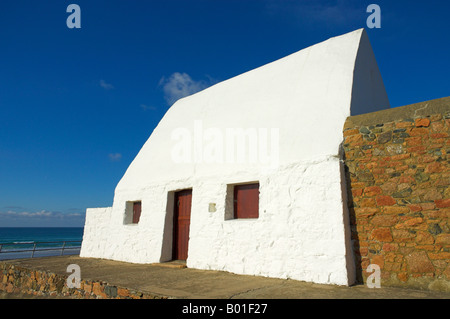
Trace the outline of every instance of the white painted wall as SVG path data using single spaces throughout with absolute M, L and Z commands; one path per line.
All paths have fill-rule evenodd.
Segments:
M 81 254 L 88 256 L 99 254 L 103 254 L 105 248 L 108 244 L 110 237 L 109 235 L 112 207 L 105 208 L 88 208 L 86 212 L 86 216 L 84 228 L 84 232 L 81 250 Z
M 359 30 L 305 49 L 282 59 L 218 84 L 194 95 L 180 100 L 171 107 L 143 147 L 117 186 L 112 209 L 88 209 L 81 256 L 105 258 L 140 263 L 150 263 L 170 260 L 172 245 L 172 192 L 188 188 L 193 189 L 188 266 L 193 268 L 223 270 L 241 274 L 249 274 L 341 285 L 348 285 L 354 282 L 353 257 L 348 244 L 350 240 L 339 154 L 344 122 L 351 113 L 351 107 L 359 108 L 371 98 L 354 91 L 371 89 L 384 108 L 389 105 L 384 88 L 375 77 L 363 82 L 368 69 L 379 71 L 374 57 L 360 58 L 356 68 L 357 53 L 370 54 L 363 30 Z M 187 128 L 193 132 L 195 124 L 199 119 L 205 129 L 212 128 L 224 131 L 228 128 L 273 128 L 279 131 L 279 167 L 270 170 L 266 165 L 243 163 L 192 163 L 175 164 L 171 154 L 176 141 L 171 140 L 171 134 L 178 128 Z M 259 220 L 225 220 L 227 184 L 260 181 Z M 127 201 L 142 200 L 142 213 L 139 225 L 124 225 L 123 220 Z M 217 212 L 208 212 L 209 203 L 216 203 Z M 356 75 L 363 80 L 362 85 L 355 85 L 353 80 Z M 361 97 L 352 104 L 352 94 Z

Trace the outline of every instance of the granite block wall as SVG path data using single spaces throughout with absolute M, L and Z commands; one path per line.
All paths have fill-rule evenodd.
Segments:
M 366 271 L 369 264 L 377 264 L 381 269 L 381 285 L 408 287 L 450 291 L 450 229 L 448 221 L 450 216 L 450 99 L 446 98 L 389 110 L 348 118 L 344 130 L 344 150 L 349 197 L 349 208 L 351 220 L 352 240 L 356 261 L 358 281 L 366 283 L 371 273 Z

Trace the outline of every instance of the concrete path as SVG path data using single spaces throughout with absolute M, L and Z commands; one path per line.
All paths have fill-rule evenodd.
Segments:
M 393 288 L 370 289 L 364 286 L 342 287 L 307 283 L 291 280 L 286 280 L 252 276 L 236 275 L 227 272 L 181 268 L 176 265 L 172 267 L 162 264 L 141 265 L 100 259 L 82 258 L 75 256 L 64 256 L 60 257 L 53 257 L 17 260 L 8 262 L 21 267 L 64 275 L 70 275 L 66 271 L 68 264 L 76 264 L 80 266 L 82 280 L 98 280 L 106 282 L 111 285 L 173 298 L 194 299 L 450 299 L 450 293 Z

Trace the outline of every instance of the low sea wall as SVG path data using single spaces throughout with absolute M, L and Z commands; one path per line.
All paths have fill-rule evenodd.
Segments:
M 56 274 L 51 272 L 31 269 L 18 266 L 11 262 L 0 262 L 0 290 L 9 293 L 22 294 L 26 294 L 43 297 L 64 297 L 78 299 L 167 299 L 167 297 L 142 292 L 108 284 L 107 282 L 95 280 L 81 280 L 80 284 L 80 288 L 69 288 L 67 284 L 67 280 L 70 274 L 66 275 Z

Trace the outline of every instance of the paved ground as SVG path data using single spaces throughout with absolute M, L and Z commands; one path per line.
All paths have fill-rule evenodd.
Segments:
M 286 280 L 252 276 L 237 275 L 225 272 L 174 267 L 161 264 L 144 265 L 97 259 L 83 258 L 76 256 L 55 257 L 15 260 L 14 264 L 27 268 L 68 275 L 66 269 L 69 264 L 76 264 L 80 266 L 82 279 L 89 280 L 100 280 L 116 286 L 176 298 L 199 299 L 351 299 L 450 299 L 450 293 L 393 288 L 370 289 L 364 286 L 344 287 L 321 285 L 290 280 Z M 20 295 L 16 296 L 0 294 L 0 298 L 16 297 L 20 299 Z

